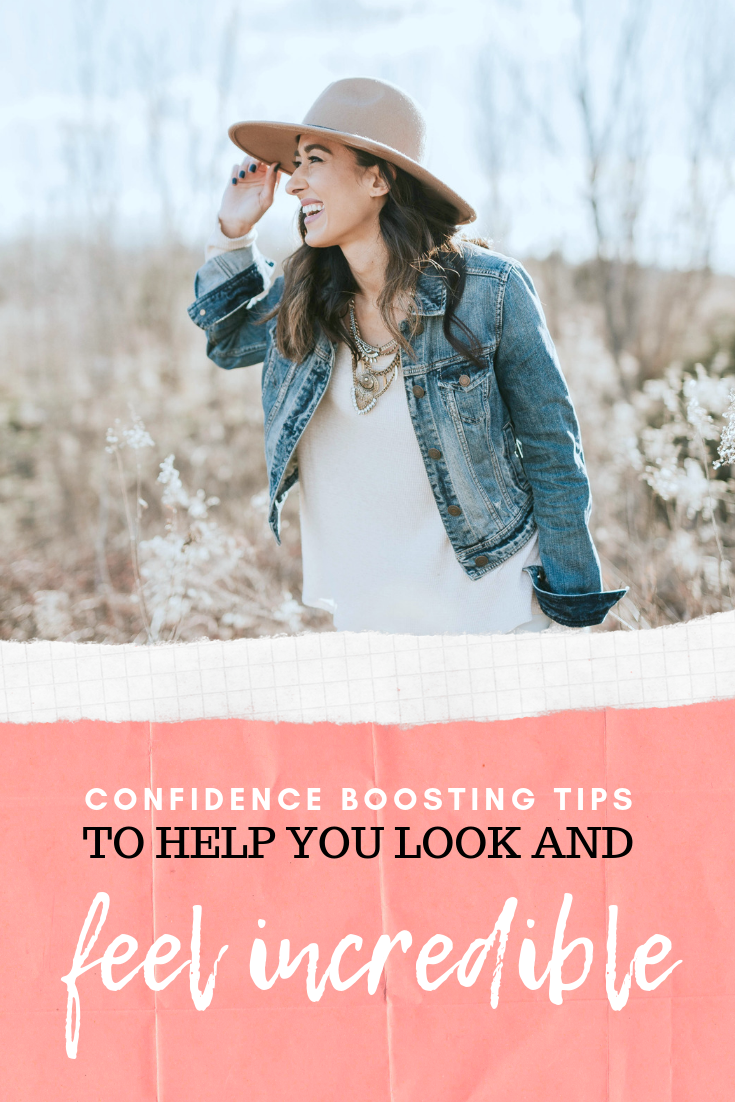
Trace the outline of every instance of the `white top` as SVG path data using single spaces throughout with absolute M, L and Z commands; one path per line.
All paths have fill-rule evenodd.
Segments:
M 503 564 L 476 580 L 469 579 L 455 557 L 432 492 L 409 413 L 404 383 L 400 373 L 370 412 L 358 416 L 351 401 L 352 368 L 350 348 L 340 342 L 330 383 L 298 445 L 304 604 L 332 611 L 337 630 L 424 634 L 459 633 L 504 633 L 516 630 L 544 630 L 551 622 L 538 608 L 529 576 L 521 571 L 525 565 L 539 563 L 537 535 Z M 377 366 L 386 366 L 391 357 L 382 357 Z

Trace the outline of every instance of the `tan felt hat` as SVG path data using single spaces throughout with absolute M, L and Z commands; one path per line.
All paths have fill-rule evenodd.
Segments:
M 231 140 L 243 151 L 265 163 L 279 162 L 283 171 L 289 174 L 294 171 L 293 162 L 297 135 L 307 132 L 324 132 L 326 136 L 372 153 L 403 169 L 456 207 L 458 225 L 475 221 L 476 213 L 470 205 L 423 166 L 426 126 L 420 108 L 408 94 L 391 83 L 371 78 L 348 78 L 332 82 L 317 99 L 300 124 L 260 121 L 244 121 L 233 124 L 228 131 Z

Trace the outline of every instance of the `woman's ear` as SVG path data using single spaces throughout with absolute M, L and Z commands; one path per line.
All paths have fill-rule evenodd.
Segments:
M 366 169 L 370 195 L 375 196 L 385 195 L 390 191 L 391 183 L 386 180 L 378 165 L 374 165 Z

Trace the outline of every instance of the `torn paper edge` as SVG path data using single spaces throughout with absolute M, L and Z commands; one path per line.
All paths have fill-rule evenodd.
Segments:
M 0 722 L 21 723 L 83 720 L 173 722 L 197 719 L 231 718 L 291 722 L 377 723 L 407 725 L 466 720 L 505 720 L 563 710 L 674 706 L 735 697 L 735 611 L 647 631 L 596 633 L 563 629 L 542 633 L 483 636 L 458 635 L 414 636 L 373 633 L 323 633 L 157 646 L 111 645 L 60 642 L 0 643 Z

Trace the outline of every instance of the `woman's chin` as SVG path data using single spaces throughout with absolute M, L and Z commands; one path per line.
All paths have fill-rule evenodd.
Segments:
M 326 227 L 316 226 L 312 227 L 308 226 L 306 228 L 305 243 L 311 247 L 329 247 L 337 243 L 329 235 Z

